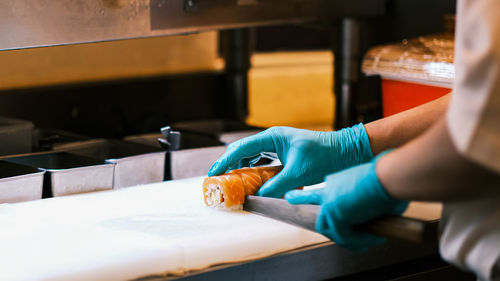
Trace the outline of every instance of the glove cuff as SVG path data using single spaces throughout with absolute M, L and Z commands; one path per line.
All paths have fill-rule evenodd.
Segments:
M 355 157 L 359 162 L 355 164 L 360 164 L 365 163 L 371 161 L 374 157 L 371 148 L 370 142 L 365 128 L 363 124 L 361 123 L 356 125 L 349 128 L 353 140 L 352 144 L 356 147 L 353 147 L 353 151 L 356 151 L 357 155 Z
M 351 127 L 345 128 L 339 131 L 331 132 L 327 133 L 329 146 L 332 148 L 332 156 L 333 158 L 331 162 L 334 165 L 329 172 L 331 173 L 346 169 L 357 165 L 369 162 L 374 158 L 367 133 L 362 123 Z

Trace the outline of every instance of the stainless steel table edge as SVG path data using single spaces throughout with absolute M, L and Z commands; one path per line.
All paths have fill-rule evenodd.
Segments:
M 205 280 L 285 280 L 289 281 L 298 280 L 322 280 L 335 278 L 409 261 L 437 255 L 438 251 L 437 245 L 418 245 L 395 241 L 388 242 L 362 253 L 350 251 L 334 243 L 329 242 L 308 246 L 246 262 L 240 262 L 217 265 L 200 271 L 193 271 L 181 276 L 172 276 L 153 275 L 135 279 L 135 281 L 161 281 L 180 280 L 184 281 Z
M 158 154 L 158 155 L 163 154 L 164 154 L 166 158 L 166 151 L 155 151 L 157 152 L 152 152 L 144 153 L 136 155 L 127 156 L 123 157 L 111 158 L 105 160 L 107 164 L 108 163 L 112 163 L 115 164 L 120 162 L 121 161 L 135 159 L 147 158 L 147 157 Z

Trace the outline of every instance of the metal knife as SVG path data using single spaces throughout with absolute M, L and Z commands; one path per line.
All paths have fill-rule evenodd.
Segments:
M 359 231 L 365 231 L 372 234 L 385 237 L 389 239 L 395 239 L 409 242 L 430 244 L 431 243 L 437 243 L 438 227 L 439 220 L 425 221 L 406 217 L 390 215 L 385 215 L 363 224 L 355 226 L 355 229 Z M 320 208 L 318 205 L 293 205 L 282 199 L 254 196 L 247 196 L 243 208 L 244 210 L 298 226 L 310 230 L 315 231 L 315 224 Z

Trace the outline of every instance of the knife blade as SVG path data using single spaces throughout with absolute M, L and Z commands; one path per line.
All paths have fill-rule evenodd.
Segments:
M 354 226 L 354 230 L 362 231 L 392 239 L 400 240 L 408 242 L 429 244 L 432 243 L 437 243 L 438 226 L 439 220 L 432 220 L 428 221 L 399 216 L 389 215 L 384 215 L 380 217 L 363 224 Z M 304 228 L 310 230 L 315 231 L 315 223 L 320 210 L 320 206 L 304 204 L 302 205 L 293 205 L 282 199 L 254 196 L 247 196 L 243 208 L 244 210 Z

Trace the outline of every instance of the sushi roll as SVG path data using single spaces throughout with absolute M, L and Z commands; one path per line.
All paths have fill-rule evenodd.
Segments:
M 256 193 L 259 188 L 263 185 L 263 181 L 259 172 L 257 168 L 243 168 L 241 169 L 233 170 L 228 173 L 230 174 L 234 174 L 240 176 L 243 183 L 243 187 L 245 192 L 245 195 L 252 195 Z
M 230 209 L 241 209 L 241 207 L 245 201 L 245 195 L 254 195 L 265 182 L 280 172 L 282 168 L 280 165 L 276 167 L 263 167 L 245 168 L 229 171 L 231 172 L 218 176 L 208 177 L 203 180 L 203 191 L 205 204 L 210 207 L 222 207 Z
M 281 166 L 273 166 L 269 167 L 260 167 L 256 169 L 259 171 L 263 183 L 267 182 L 267 181 L 273 177 L 281 171 L 283 167 Z

